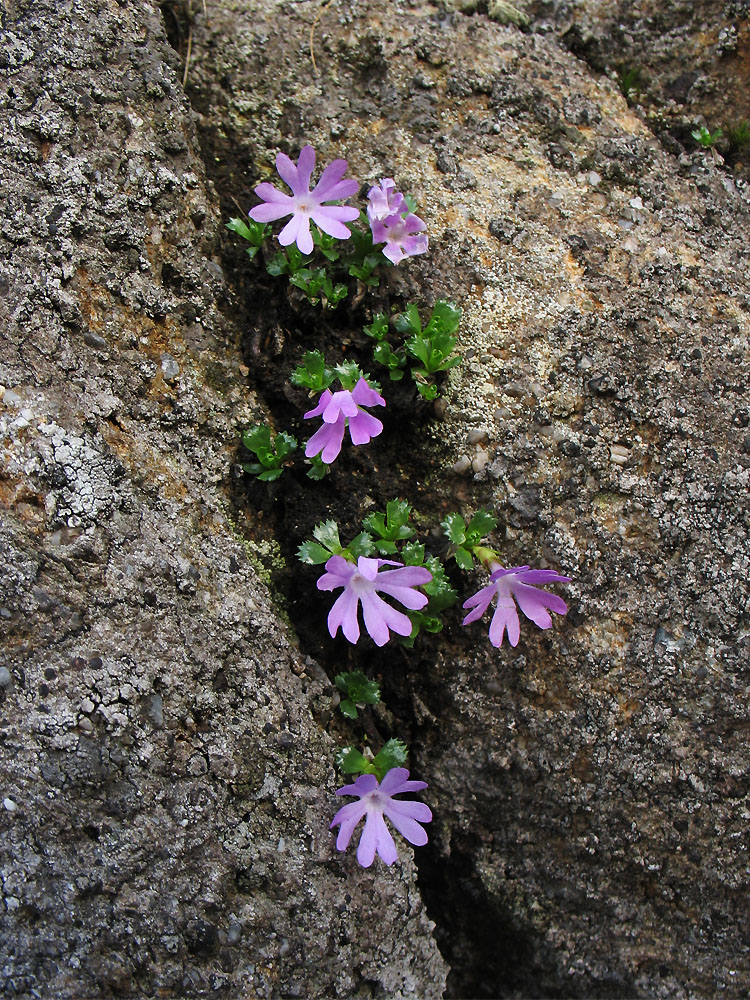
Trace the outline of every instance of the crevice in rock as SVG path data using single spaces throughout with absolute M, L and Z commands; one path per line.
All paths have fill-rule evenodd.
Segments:
M 362 518 L 396 496 L 405 499 L 416 509 L 418 534 L 432 554 L 444 555 L 446 542 L 428 533 L 448 511 L 459 506 L 447 473 L 448 460 L 434 440 L 426 447 L 425 430 L 435 413 L 416 396 L 408 381 L 392 383 L 371 365 L 369 340 L 362 334 L 362 325 L 370 319 L 363 306 L 350 309 L 351 296 L 336 312 L 315 311 L 280 279 L 270 278 L 260 262 L 250 263 L 235 237 L 224 235 L 219 251 L 231 290 L 231 320 L 246 332 L 240 349 L 249 372 L 248 384 L 280 430 L 289 430 L 302 442 L 312 433 L 301 417 L 310 404 L 306 393 L 289 383 L 289 375 L 306 350 L 322 349 L 329 364 L 352 358 L 382 382 L 390 399 L 387 411 L 377 413 L 384 423 L 384 433 L 364 449 L 346 445 L 327 477 L 314 483 L 300 461 L 276 483 L 266 484 L 246 475 L 236 478 L 230 488 L 231 504 L 253 538 L 277 544 L 282 560 L 269 574 L 303 652 L 319 663 L 332 681 L 341 670 L 360 670 L 380 681 L 385 707 L 363 715 L 360 730 L 330 710 L 320 717 L 340 744 L 372 741 L 375 748 L 393 736 L 404 740 L 411 747 L 414 773 L 420 757 L 425 725 L 416 708 L 423 677 L 429 676 L 442 646 L 457 658 L 467 653 L 469 640 L 455 624 L 437 637 L 422 632 L 411 651 L 394 642 L 379 650 L 367 638 L 356 646 L 329 637 L 325 624 L 332 597 L 315 589 L 316 567 L 303 567 L 296 557 L 297 549 L 319 522 L 333 517 L 338 523 L 343 541 L 360 532 Z M 439 853 L 437 829 L 442 818 L 436 814 L 428 847 L 415 851 L 419 886 L 430 919 L 435 922 L 437 946 L 452 968 L 447 997 L 563 996 L 562 977 L 550 954 L 548 970 L 539 965 L 541 945 L 531 932 L 490 901 L 473 865 L 470 843 L 456 846 L 447 857 Z M 202 112 L 199 133 L 206 173 L 218 192 L 223 219 L 241 213 L 254 199 L 238 180 L 246 171 L 230 141 L 212 122 L 203 96 L 194 86 L 187 89 L 194 107 Z M 390 271 L 371 309 L 409 301 L 404 291 L 414 279 Z M 451 705 L 449 692 L 439 690 L 443 680 L 429 681 L 431 708 Z M 476 508 L 485 505 L 490 488 L 475 483 L 471 503 Z M 456 570 L 453 582 L 460 594 L 467 583 Z M 180 34 L 172 31 L 169 39 L 179 52 Z

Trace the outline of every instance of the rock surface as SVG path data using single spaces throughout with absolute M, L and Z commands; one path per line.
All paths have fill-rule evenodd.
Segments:
M 557 40 L 579 5 L 533 4 L 530 32 L 429 2 L 277 3 L 210 2 L 205 13 L 165 5 L 169 52 L 158 10 L 126 2 L 114 8 L 78 0 L 71 16 L 52 3 L 17 5 L 5 25 L 3 107 L 15 117 L 4 152 L 2 369 L 3 618 L 10 678 L 0 677 L 3 726 L 3 962 L 10 994 L 137 995 L 158 990 L 188 995 L 441 996 L 449 962 L 447 996 L 740 997 L 749 990 L 746 827 L 748 818 L 748 554 L 750 255 L 747 188 L 710 155 L 660 142 L 612 84 Z M 363 183 L 390 175 L 416 197 L 430 230 L 431 252 L 390 277 L 393 299 L 451 297 L 464 308 L 462 355 L 440 413 L 420 434 L 403 427 L 321 487 L 333 517 L 345 506 L 352 523 L 372 502 L 402 494 L 433 524 L 448 510 L 494 509 L 501 521 L 495 540 L 508 564 L 545 564 L 573 576 L 569 616 L 542 634 L 526 623 L 517 649 L 490 647 L 483 623 L 425 638 L 411 655 L 331 644 L 291 565 L 294 545 L 316 515 L 310 490 L 262 510 L 233 471 L 237 426 L 283 410 L 269 376 L 332 322 L 291 315 L 278 290 L 221 235 L 221 218 L 253 205 L 252 187 L 270 174 L 277 148 L 295 154 L 309 140 L 324 162 L 343 154 Z M 336 856 L 326 829 L 334 786 L 332 748 L 347 738 L 331 717 L 329 681 L 341 659 L 381 674 L 395 729 L 406 737 L 435 815 L 430 844 L 400 866 L 361 872 L 353 858 Z M 617 5 L 587 3 L 578 21 L 583 29 Z M 266 589 L 270 561 L 277 563 L 277 598 Z M 189 38 L 186 96 L 180 89 Z M 291 619 L 279 626 L 274 599 Z
M 268 561 L 226 502 L 238 427 L 262 412 L 240 371 L 239 332 L 221 313 L 229 296 L 218 255 L 220 221 L 160 12 L 140 3 L 50 3 L 18 3 L 4 25 L 2 107 L 9 125 L 2 151 L 2 332 L 0 336 L 0 497 L 2 504 L 0 603 L 5 666 L 0 677 L 2 761 L 0 950 L 4 995 L 71 998 L 123 996 L 440 996 L 445 976 L 408 856 L 394 870 L 362 873 L 353 857 L 336 855 L 328 827 L 336 799 L 328 681 L 280 623 L 265 583 Z

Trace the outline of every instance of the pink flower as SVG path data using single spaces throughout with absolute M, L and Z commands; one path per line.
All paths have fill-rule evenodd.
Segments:
M 360 637 L 358 610 L 361 601 L 366 630 L 376 644 L 381 647 L 389 641 L 391 631 L 402 636 L 409 636 L 412 630 L 412 623 L 408 616 L 387 603 L 378 595 L 379 591 L 393 598 L 410 610 L 421 610 L 428 602 L 428 596 L 413 589 L 432 580 L 432 574 L 425 567 L 407 566 L 393 561 L 360 556 L 356 565 L 335 554 L 325 564 L 326 573 L 317 580 L 317 589 L 332 591 L 343 587 L 343 593 L 337 598 L 328 615 L 328 630 L 333 638 L 341 626 L 344 636 L 355 645 Z M 383 565 L 401 567 L 393 570 L 379 571 Z
M 382 221 L 395 214 L 408 214 L 409 210 L 403 194 L 395 189 L 395 182 L 390 178 L 381 179 L 380 185 L 371 187 L 368 193 L 367 215 L 371 225 L 376 222 Z
M 421 218 L 410 212 L 403 194 L 395 189 L 395 182 L 390 178 L 381 179 L 380 186 L 373 186 L 368 193 L 367 215 L 369 220 L 374 244 L 386 243 L 383 254 L 396 265 L 405 257 L 425 253 L 428 248 L 428 239 L 426 235 L 421 235 L 427 227 Z
M 365 826 L 360 838 L 357 853 L 357 859 L 360 865 L 366 868 L 371 865 L 377 853 L 388 866 L 398 859 L 395 843 L 383 817 L 387 816 L 397 831 L 411 844 L 422 847 L 429 838 L 420 823 L 431 822 L 432 813 L 428 806 L 421 802 L 397 799 L 393 797 L 398 794 L 422 790 L 428 786 L 424 781 L 409 780 L 409 771 L 403 768 L 393 768 L 386 773 L 380 785 L 373 773 L 359 776 L 354 783 L 338 789 L 335 794 L 358 796 L 360 801 L 346 804 L 335 815 L 329 828 L 340 827 L 335 847 L 340 851 L 346 851 L 356 826 L 366 816 Z
M 427 252 L 428 248 L 428 237 L 422 233 L 426 228 L 424 221 L 414 214 L 405 215 L 392 215 L 384 220 L 371 223 L 374 244 L 386 243 L 383 253 L 392 263 L 397 264 L 406 257 L 417 255 Z
M 571 578 L 560 575 L 551 570 L 543 569 L 532 570 L 528 565 L 504 569 L 497 563 L 491 563 L 490 583 L 464 602 L 463 608 L 473 608 L 461 624 L 466 625 L 479 619 L 488 608 L 493 598 L 497 595 L 498 601 L 490 626 L 489 635 L 491 643 L 497 647 L 501 646 L 506 628 L 510 644 L 515 647 L 519 643 L 520 627 L 515 601 L 527 618 L 543 629 L 551 627 L 552 622 L 548 609 L 563 615 L 568 609 L 564 601 L 556 595 L 546 593 L 529 584 L 560 582 L 568 582 Z
M 354 179 L 342 179 L 349 165 L 345 159 L 337 159 L 325 168 L 315 188 L 311 192 L 309 186 L 316 159 L 313 147 L 307 144 L 302 149 L 296 166 L 288 156 L 280 152 L 276 159 L 277 172 L 293 192 L 291 197 L 267 182 L 260 183 L 254 191 L 265 203 L 252 209 L 249 214 L 254 221 L 265 223 L 293 215 L 278 237 L 281 246 L 287 246 L 295 242 L 302 254 L 311 254 L 314 246 L 309 226 L 310 219 L 325 233 L 339 239 L 348 239 L 352 233 L 343 223 L 357 219 L 360 213 L 355 207 L 326 205 L 325 202 L 346 198 L 357 193 L 360 184 Z
M 386 405 L 382 396 L 368 385 L 367 381 L 362 376 L 352 390 L 342 390 L 332 393 L 327 388 L 322 394 L 316 407 L 303 414 L 305 419 L 322 416 L 324 424 L 312 436 L 307 443 L 305 453 L 308 458 L 321 453 L 322 462 L 332 463 L 340 452 L 347 423 L 353 445 L 359 445 L 367 443 L 382 432 L 383 426 L 380 420 L 364 410 L 365 406 Z

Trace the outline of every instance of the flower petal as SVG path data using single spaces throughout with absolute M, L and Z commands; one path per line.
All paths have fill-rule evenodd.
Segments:
M 303 414 L 303 418 L 307 419 L 321 415 L 325 410 L 332 397 L 332 394 L 329 389 L 325 389 L 321 395 L 315 408 L 310 410 Z
M 410 635 L 413 627 L 409 618 L 386 603 L 375 592 L 362 592 L 361 598 L 366 629 L 377 646 L 384 646 L 390 639 L 389 629 L 399 635 L 406 636 Z
M 276 169 L 282 179 L 292 190 L 296 196 L 300 193 L 299 187 L 298 168 L 286 154 L 280 152 L 276 158 Z
M 389 243 L 382 251 L 383 255 L 390 260 L 393 264 L 397 264 L 407 256 L 401 249 L 399 246 L 393 243 Z M 379 239 L 377 242 L 381 242 Z
M 412 818 L 386 808 L 385 812 L 393 825 L 404 838 L 412 844 L 418 846 L 422 846 L 427 843 L 428 839 L 427 833 L 424 829 L 416 820 Z
M 377 779 L 374 774 L 363 774 L 358 777 L 354 783 L 343 787 L 336 790 L 335 795 L 357 795 L 361 797 L 374 790 L 378 787 Z
M 359 596 L 352 590 L 346 587 L 330 610 L 327 621 L 330 637 L 335 637 L 340 626 L 344 635 L 352 644 L 356 644 L 360 636 L 360 632 L 357 615 Z
M 384 794 L 390 796 L 394 794 L 394 789 L 405 782 L 409 777 L 409 773 L 408 769 L 401 767 L 395 767 L 387 771 L 380 784 L 380 791 Z
M 384 777 L 379 790 L 390 797 L 394 795 L 409 791 L 417 791 L 428 787 L 427 783 L 423 781 L 413 780 L 407 780 L 409 777 L 409 771 L 405 768 L 396 767 L 389 770 Z M 394 800 L 401 803 L 404 800 Z
M 517 646 L 520 635 L 520 625 L 517 611 L 512 598 L 501 596 L 498 601 L 498 605 L 493 616 L 490 626 L 489 637 L 492 644 L 499 648 L 502 643 L 505 630 L 507 628 L 509 642 L 513 647 Z
M 377 418 L 363 410 L 358 410 L 354 416 L 349 420 L 349 430 L 352 443 L 356 446 L 368 443 L 373 438 L 380 435 L 383 429 L 383 423 Z
M 408 586 L 390 585 L 382 585 L 377 580 L 375 589 L 386 594 L 411 610 L 420 610 L 426 606 L 429 599 L 427 595 Z
M 325 168 L 312 192 L 313 196 L 320 202 L 348 196 L 357 193 L 359 189 L 359 183 L 353 178 L 341 181 L 348 168 L 348 162 L 344 159 L 336 159 Z M 345 194 L 330 193 L 343 186 Z
M 375 816 L 372 812 L 368 812 L 364 829 L 361 835 L 357 851 L 357 860 L 362 867 L 368 868 L 373 862 L 378 845 L 378 834 L 375 823 Z M 378 815 L 378 817 L 384 826 L 382 815 Z
M 325 565 L 326 572 L 317 580 L 317 588 L 320 590 L 333 590 L 339 587 L 346 586 L 357 568 L 350 562 L 341 556 L 335 555 L 328 559 Z
M 557 572 L 549 569 L 536 569 L 517 570 L 516 574 L 524 584 L 545 584 L 555 582 L 569 582 L 572 578 L 558 574 Z
M 312 146 L 308 144 L 303 147 L 300 153 L 297 166 L 298 184 L 300 190 L 294 194 L 305 193 L 309 190 L 310 179 L 315 165 L 316 157 L 315 152 Z
M 292 213 L 293 209 L 292 205 L 286 205 L 278 203 L 265 203 L 255 207 L 248 213 L 250 218 L 256 222 L 265 223 L 278 220 Z
M 312 221 L 325 233 L 337 239 L 344 240 L 350 238 L 351 234 L 350 230 L 339 221 L 329 216 L 324 208 L 320 208 L 311 212 Z
M 557 595 L 548 593 L 521 583 L 515 583 L 512 587 L 512 593 L 518 603 L 519 607 L 526 617 L 533 621 L 539 627 L 543 629 L 551 627 L 552 621 L 547 609 L 554 611 L 559 614 L 567 613 L 567 604 Z
M 384 811 L 389 817 L 392 811 L 400 815 L 405 816 L 422 823 L 432 821 L 432 813 L 429 807 L 425 804 L 419 801 L 392 799 Z
M 340 824 L 336 845 L 337 850 L 342 851 L 347 849 L 354 830 L 367 811 L 367 802 L 360 799 L 359 801 L 348 803 L 339 809 L 330 825 L 331 829 Z
M 393 587 L 412 587 L 424 585 L 432 580 L 432 573 L 425 567 L 411 566 L 407 566 L 399 569 L 383 571 L 379 574 L 377 584 L 379 590 L 383 586 Z
M 334 461 L 340 452 L 345 430 L 345 422 L 343 418 L 339 423 L 331 425 L 324 423 L 312 436 L 307 442 L 305 450 L 306 457 L 310 458 L 320 453 L 323 461 L 328 464 Z
M 428 238 L 424 235 L 406 236 L 401 242 L 401 246 L 406 256 L 413 256 L 422 254 L 428 252 Z
M 263 182 L 254 189 L 256 195 L 264 201 L 270 203 L 284 204 L 289 206 L 291 212 L 293 205 L 294 198 L 278 190 L 275 186 L 268 182 Z
M 357 406 L 353 399 L 351 391 L 346 390 L 339 390 L 333 394 L 323 414 L 323 420 L 327 423 L 335 423 L 342 417 L 354 417 L 357 413 Z
M 370 407 L 376 405 L 385 406 L 386 404 L 384 399 L 377 391 L 370 387 L 365 378 L 361 377 L 352 391 L 352 398 L 357 405 Z
M 368 867 L 372 864 L 376 851 L 387 865 L 393 864 L 399 857 L 392 837 L 386 826 L 382 813 L 373 811 L 368 814 L 365 829 L 360 839 L 357 855 L 358 862 L 364 867 Z
M 328 440 L 321 453 L 321 458 L 324 463 L 330 464 L 337 458 L 340 453 L 343 441 L 345 429 L 345 421 L 343 418 L 337 423 L 332 425 L 324 424 L 323 427 L 328 429 Z
M 489 584 L 467 599 L 463 604 L 463 608 L 473 608 L 474 610 L 470 612 L 462 622 L 463 626 L 479 619 L 486 611 L 497 592 L 497 588 L 493 584 Z
M 295 213 L 287 224 L 282 230 L 278 237 L 279 243 L 283 246 L 288 246 L 298 241 L 301 227 L 305 225 L 306 221 L 301 214 Z
M 358 559 L 357 567 L 360 574 L 368 581 L 374 581 L 377 577 L 380 564 L 379 558 L 373 558 L 361 555 Z

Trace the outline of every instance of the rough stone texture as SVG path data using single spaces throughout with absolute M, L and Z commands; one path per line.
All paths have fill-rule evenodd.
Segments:
M 408 850 L 394 870 L 362 873 L 352 856 L 337 855 L 327 828 L 335 803 L 330 690 L 325 676 L 279 622 L 264 581 L 264 562 L 247 526 L 225 501 L 239 425 L 263 414 L 240 371 L 239 332 L 221 315 L 229 296 L 217 251 L 220 224 L 213 187 L 206 180 L 191 114 L 159 10 L 140 2 L 16 3 L 5 17 L 0 48 L 4 137 L 0 167 L 4 195 L 0 234 L 0 617 L 4 649 L 0 680 L 0 878 L 0 960 L 4 996 L 87 997 L 134 996 L 440 996 L 446 969 L 435 946 Z
M 595 71 L 616 74 L 628 68 L 640 77 L 637 100 L 651 109 L 654 126 L 669 125 L 688 139 L 690 127 L 702 122 L 712 129 L 750 119 L 747 98 L 747 80 L 750 75 L 750 3 L 746 0 L 673 0 L 667 4 L 656 0 L 574 0 L 531 0 L 522 6 L 533 18 L 535 30 L 554 30 L 566 47 L 590 64 Z
M 434 426 L 435 469 L 427 484 L 412 481 L 410 495 L 426 514 L 493 505 L 502 519 L 499 543 L 508 563 L 543 562 L 574 575 L 572 613 L 549 634 L 525 628 L 517 650 L 493 651 L 479 629 L 449 628 L 400 687 L 416 721 L 412 743 L 437 816 L 432 850 L 419 852 L 420 883 L 452 970 L 452 996 L 742 996 L 748 989 L 745 826 L 748 818 L 746 729 L 748 565 L 748 190 L 708 155 L 661 146 L 611 82 L 566 52 L 548 31 L 526 33 L 424 3 L 371 2 L 313 6 L 258 4 L 250 18 L 243 3 L 215 3 L 194 38 L 188 92 L 200 115 L 201 140 L 221 195 L 250 207 L 252 185 L 269 174 L 277 147 L 293 153 L 310 140 L 324 161 L 344 153 L 363 182 L 391 175 L 416 196 L 432 232 L 432 253 L 402 269 L 400 290 L 427 301 L 448 292 L 465 307 L 465 363 L 453 372 L 443 422 Z M 413 454 L 393 476 L 406 491 Z M 309 35 L 315 18 L 316 78 L 311 69 Z M 451 479 L 450 465 L 469 470 L 477 474 Z M 677 4 L 659 5 L 674 18 Z
M 661 145 L 611 82 L 566 51 L 542 18 L 612 16 L 615 4 L 539 5 L 529 33 L 423 2 L 231 3 L 194 4 L 187 93 L 196 112 L 197 132 L 179 83 L 183 70 L 153 6 L 80 0 L 63 13 L 51 2 L 16 4 L 4 22 L 2 107 L 12 123 L 2 153 L 2 476 L 1 611 L 8 677 L 2 671 L 2 970 L 9 995 L 441 996 L 446 970 L 432 940 L 425 904 L 451 972 L 448 996 L 706 997 L 747 995 L 748 643 L 748 228 L 747 189 L 710 156 Z M 265 579 L 291 545 L 256 513 L 233 478 L 237 426 L 264 414 L 264 378 L 244 374 L 272 329 L 261 323 L 271 285 L 221 238 L 220 214 L 247 208 L 278 147 L 294 154 L 309 139 L 324 161 L 344 153 L 362 181 L 390 175 L 416 196 L 431 231 L 431 254 L 391 276 L 393 296 L 454 297 L 465 309 L 463 356 L 427 444 L 390 445 L 391 464 L 350 489 L 352 504 L 398 490 L 432 520 L 449 509 L 493 506 L 502 521 L 495 540 L 508 563 L 545 563 L 573 575 L 571 614 L 543 635 L 525 627 L 517 650 L 490 648 L 483 624 L 426 638 L 410 660 L 387 650 L 374 660 L 435 812 L 430 845 L 391 870 L 364 871 L 331 849 L 332 748 L 349 737 L 331 713 L 328 681 L 343 654 L 287 595 L 285 608 L 319 665 L 278 621 Z M 189 8 L 168 4 L 164 17 L 173 43 L 185 56 Z M 313 24 L 319 77 L 310 68 Z M 669 19 L 686 5 L 660 4 Z

